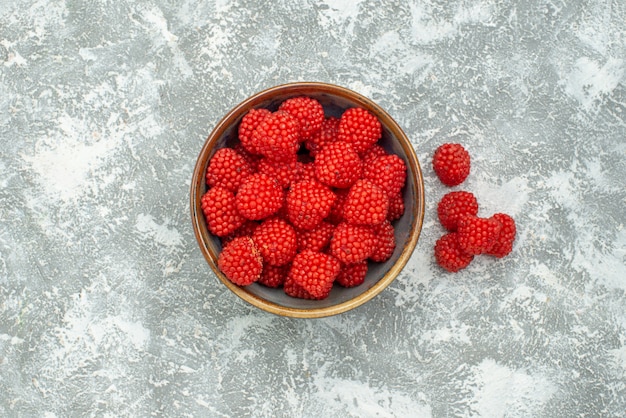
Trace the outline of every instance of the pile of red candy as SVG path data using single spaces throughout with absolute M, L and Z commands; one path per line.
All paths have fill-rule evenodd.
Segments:
M 287 295 L 299 298 L 320 300 L 328 296 L 334 284 L 350 288 L 362 284 L 368 271 L 368 261 L 383 262 L 391 257 L 396 246 L 393 223 L 405 212 L 402 192 L 406 179 L 406 164 L 399 156 L 388 153 L 378 142 L 382 133 L 380 121 L 364 108 L 349 108 L 338 118 L 325 115 L 322 105 L 313 98 L 301 96 L 285 100 L 275 112 L 265 109 L 252 109 L 241 120 L 238 130 L 239 143 L 235 146 L 218 149 L 210 159 L 206 172 L 206 181 L 209 189 L 201 198 L 202 209 L 210 232 L 221 238 L 223 249 L 218 258 L 218 267 L 229 280 L 240 286 L 256 283 L 275 288 L 282 287 Z
M 485 254 L 501 258 L 511 253 L 516 233 L 515 221 L 509 215 L 502 213 L 497 213 L 488 218 L 478 216 L 478 201 L 472 193 L 465 191 L 453 191 L 443 196 L 438 205 L 437 210 L 440 222 L 448 232 L 437 241 L 435 247 L 435 257 L 438 264 L 447 271 L 456 272 L 468 266 L 477 254 Z M 455 186 L 460 184 L 468 177 L 470 170 L 470 155 L 460 144 L 452 143 L 442 144 L 435 152 L 432 163 L 434 171 L 445 186 Z

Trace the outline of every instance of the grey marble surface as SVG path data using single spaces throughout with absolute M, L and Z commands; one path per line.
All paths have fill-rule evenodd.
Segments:
M 174 0 L 128 1 L 20 0 L 0 2 L 0 417 L 135 416 L 285 417 L 542 416 L 620 416 L 626 409 L 626 59 L 626 4 L 622 1 L 503 0 L 431 1 L 226 1 Z M 188 206 L 189 178 L 204 139 L 222 115 L 247 96 L 280 82 L 325 81 L 351 88 L 377 101 L 399 122 L 413 142 L 425 175 L 427 213 L 420 241 L 401 277 L 368 304 L 339 316 L 315 320 L 280 318 L 245 304 L 219 283 L 202 257 L 193 235 Z M 433 245 L 443 231 L 436 218 L 436 202 L 448 191 L 433 174 L 429 161 L 436 146 L 448 141 L 461 141 L 474 157 L 471 178 L 455 189 L 475 192 L 483 215 L 506 211 L 517 220 L 519 234 L 512 254 L 504 259 L 478 258 L 460 274 L 445 274 L 433 261 Z

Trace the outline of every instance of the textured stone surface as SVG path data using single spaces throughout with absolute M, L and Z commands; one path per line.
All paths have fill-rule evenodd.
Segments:
M 626 7 L 623 1 L 335 1 L 99 1 L 44 0 L 0 2 L 0 416 L 361 416 L 617 416 L 626 411 L 626 187 Z M 420 242 L 404 273 L 389 288 L 366 305 L 339 316 L 316 320 L 283 319 L 247 306 L 217 281 L 197 248 L 190 223 L 188 189 L 194 162 L 206 136 L 223 114 L 248 95 L 275 84 L 298 80 L 325 81 L 349 87 L 377 101 L 399 122 L 413 142 L 424 171 L 428 209 Z M 477 258 L 466 271 L 447 275 L 433 263 L 433 245 L 443 231 L 436 218 L 436 203 L 446 191 L 429 168 L 432 151 L 445 141 L 461 141 L 474 157 L 471 178 L 456 188 L 475 192 L 483 215 L 506 211 L 517 219 L 519 233 L 513 253 L 505 259 Z

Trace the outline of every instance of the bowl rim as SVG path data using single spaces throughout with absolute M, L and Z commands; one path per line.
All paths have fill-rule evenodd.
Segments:
M 298 318 L 320 318 L 339 314 L 355 308 L 367 302 L 383 291 L 400 273 L 413 253 L 420 235 L 425 214 L 424 183 L 421 168 L 414 149 L 407 136 L 394 119 L 380 106 L 370 99 L 348 88 L 323 82 L 292 82 L 273 86 L 257 92 L 238 104 L 220 119 L 203 144 L 195 164 L 190 189 L 190 205 L 193 228 L 197 242 L 205 259 L 220 281 L 241 299 L 265 311 L 282 316 Z M 218 250 L 212 242 L 204 242 L 201 231 L 203 227 L 201 223 L 202 210 L 198 211 L 198 191 L 202 185 L 211 147 L 220 139 L 229 126 L 230 121 L 242 117 L 248 109 L 270 98 L 277 93 L 296 93 L 307 96 L 307 92 L 334 94 L 348 98 L 365 108 L 373 110 L 378 116 L 380 120 L 396 137 L 406 156 L 410 171 L 414 173 L 413 194 L 416 200 L 413 210 L 413 218 L 408 239 L 399 257 L 391 267 L 373 286 L 351 299 L 334 305 L 317 308 L 295 308 L 283 306 L 264 299 L 233 283 L 222 274 L 217 265 Z

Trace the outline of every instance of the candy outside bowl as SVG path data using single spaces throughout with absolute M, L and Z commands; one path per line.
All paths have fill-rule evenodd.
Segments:
M 424 184 L 421 169 L 413 147 L 404 132 L 388 113 L 370 99 L 346 88 L 330 84 L 314 82 L 299 82 L 275 86 L 257 93 L 240 103 L 219 121 L 204 143 L 197 160 L 193 174 L 190 193 L 190 206 L 194 231 L 199 246 L 207 262 L 223 285 L 245 301 L 265 311 L 288 317 L 315 318 L 330 316 L 348 311 L 366 303 L 385 289 L 401 272 L 415 248 L 420 234 L 424 217 Z M 322 300 L 308 300 L 289 297 L 281 288 L 275 289 L 256 283 L 242 287 L 233 283 L 219 270 L 217 261 L 222 248 L 220 239 L 209 232 L 201 207 L 201 198 L 208 188 L 204 178 L 210 158 L 219 148 L 237 145 L 238 141 L 238 126 L 244 115 L 252 108 L 265 108 L 274 112 L 285 99 L 300 96 L 307 96 L 318 100 L 324 108 L 326 117 L 332 116 L 339 117 L 347 108 L 362 107 L 376 116 L 382 124 L 382 137 L 378 142 L 389 153 L 395 154 L 404 160 L 407 168 L 407 177 L 403 192 L 405 211 L 401 218 L 393 222 L 397 247 L 390 259 L 382 263 L 369 262 L 368 272 L 363 284 L 349 289 L 335 285 L 328 297 Z

